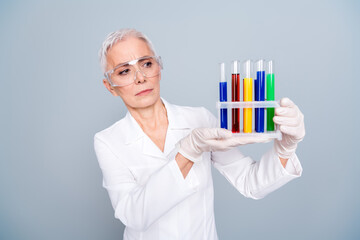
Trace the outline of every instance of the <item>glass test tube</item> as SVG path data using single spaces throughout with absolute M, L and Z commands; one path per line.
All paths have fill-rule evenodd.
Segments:
M 266 78 L 266 100 L 269 101 L 274 101 L 275 99 L 275 84 L 274 67 L 274 63 L 272 60 L 268 62 L 268 70 Z M 267 108 L 267 131 L 273 131 L 275 130 L 274 121 L 273 123 L 274 111 L 276 109 L 272 108 Z
M 240 83 L 239 64 L 236 60 L 232 62 L 232 101 L 235 102 L 240 101 Z M 240 110 L 239 108 L 236 108 L 232 109 L 232 132 L 235 133 L 239 133 L 240 131 Z
M 225 63 L 221 63 L 220 66 L 220 73 L 219 92 L 219 97 L 220 102 L 227 102 L 227 84 L 225 72 Z M 228 122 L 227 113 L 227 109 L 220 109 L 220 118 L 221 128 L 228 129 Z
M 252 65 L 253 65 L 251 60 L 247 60 L 243 65 L 243 70 L 244 76 L 245 74 L 243 81 L 243 101 L 252 101 L 253 99 L 253 80 L 251 76 L 252 74 Z M 244 108 L 243 111 L 243 131 L 246 133 L 251 133 L 252 131 L 252 108 Z
M 255 81 L 255 101 L 265 101 L 265 75 L 264 64 L 264 60 L 261 59 L 256 62 L 257 79 Z M 264 117 L 265 111 L 264 113 L 264 108 L 255 108 L 255 131 L 258 132 L 264 132 Z

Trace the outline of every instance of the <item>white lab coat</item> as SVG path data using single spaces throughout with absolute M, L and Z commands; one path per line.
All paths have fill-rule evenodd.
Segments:
M 217 127 L 217 120 L 206 108 L 185 107 L 173 105 L 162 99 L 167 111 L 169 123 L 166 138 L 164 152 L 159 149 L 142 130 L 128 111 L 125 117 L 108 128 L 96 134 L 94 138 L 94 145 L 99 164 L 103 174 L 103 186 L 108 192 L 113 207 L 115 211 L 115 217 L 121 220 L 126 227 L 124 233 L 124 240 L 154 239 L 159 240 L 187 239 L 192 240 L 213 240 L 218 239 L 215 226 L 213 185 L 211 171 L 211 163 L 242 194 L 246 197 L 259 199 L 293 179 L 300 176 L 302 172 L 302 168 L 295 153 L 289 160 L 285 169 L 272 149 L 262 156 L 261 161 L 257 162 L 245 156 L 236 148 L 226 152 L 208 152 L 203 154 L 203 160 L 193 165 L 185 180 L 175 160 L 177 150 L 175 146 L 178 141 L 190 133 L 192 129 L 200 127 Z

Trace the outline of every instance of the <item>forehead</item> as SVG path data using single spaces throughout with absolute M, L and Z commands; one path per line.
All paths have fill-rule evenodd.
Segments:
M 107 58 L 108 65 L 107 68 L 110 69 L 122 63 L 126 62 L 145 56 L 149 56 L 153 55 L 153 53 L 146 42 L 144 40 L 134 37 L 128 37 L 120 41 L 113 45 L 111 49 L 108 51 Z

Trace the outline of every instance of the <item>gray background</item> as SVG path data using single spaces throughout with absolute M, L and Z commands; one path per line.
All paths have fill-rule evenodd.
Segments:
M 358 142 L 359 128 L 355 119 L 360 114 L 355 102 L 359 79 L 355 79 L 359 69 L 360 19 L 360 5 L 358 1 L 176 1 L 36 1 L 0 1 L 1 138 L 0 165 L 0 239 L 122 239 L 123 225 L 115 218 L 107 193 L 101 186 L 102 177 L 93 148 L 93 137 L 95 133 L 107 127 L 124 116 L 126 110 L 120 98 L 115 98 L 104 88 L 97 55 L 99 47 L 108 33 L 123 27 L 135 27 L 149 36 L 163 60 L 162 96 L 170 102 L 181 105 L 205 106 L 216 115 L 215 103 L 218 97 L 219 62 L 225 61 L 263 58 L 276 60 L 276 99 L 289 96 L 304 113 L 307 133 L 304 141 L 299 145 L 298 154 L 304 169 L 303 176 L 259 201 L 244 198 L 214 169 L 216 225 L 220 239 L 360 239 L 359 172 Z M 243 152 L 258 160 L 263 152 L 270 148 L 272 143 L 242 147 Z

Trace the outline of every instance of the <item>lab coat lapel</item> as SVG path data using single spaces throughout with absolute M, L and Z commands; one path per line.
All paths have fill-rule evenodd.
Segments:
M 190 128 L 189 124 L 181 113 L 177 110 L 175 106 L 167 102 L 165 99 L 161 98 L 161 99 L 165 106 L 167 113 L 168 121 L 169 123 L 166 136 L 165 143 L 164 152 L 162 152 L 150 138 L 144 133 L 144 137 L 142 138 L 143 142 L 143 154 L 159 158 L 160 159 L 166 160 L 170 159 L 174 157 L 174 150 L 177 152 L 175 148 L 177 142 L 190 132 Z M 143 132 L 141 128 L 139 129 Z
M 151 156 L 163 159 L 166 156 L 161 151 L 155 144 L 143 131 L 139 125 L 129 112 L 128 111 L 126 117 L 128 125 L 127 123 L 128 128 L 124 129 L 125 133 L 126 143 L 129 144 L 141 144 L 142 152 L 145 155 Z
M 142 145 L 143 143 L 142 151 L 143 149 L 143 154 L 146 155 L 154 157 L 161 159 L 166 159 L 166 157 L 165 155 L 147 135 L 141 140 L 143 141 Z
M 122 129 L 122 131 L 124 134 L 125 144 L 133 144 L 139 141 L 145 136 L 145 134 L 140 127 L 136 121 L 131 115 L 128 111 L 125 117 L 125 119 L 126 123 L 124 129 Z
M 168 120 L 169 122 L 166 139 L 164 151 L 165 155 L 169 158 L 175 157 L 174 156 L 174 150 L 177 154 L 176 146 L 176 143 L 189 133 L 191 129 L 191 127 L 181 112 L 179 112 L 176 106 L 169 103 L 165 100 L 166 99 L 161 98 L 164 104 L 167 111 Z
M 173 105 L 169 103 L 165 100 L 161 98 L 165 106 L 167 113 L 169 124 L 166 137 L 164 151 L 163 153 L 156 145 L 143 131 L 136 121 L 128 111 L 126 116 L 129 128 L 125 129 L 126 136 L 125 136 L 127 144 L 132 144 L 136 142 L 139 144 L 142 144 L 142 150 L 143 154 L 165 160 L 167 159 L 168 155 L 172 153 L 175 148 L 176 143 L 190 132 L 191 127 L 186 119 L 180 111 Z
M 184 112 L 180 110 L 178 106 L 168 103 L 165 99 L 161 98 L 161 99 L 164 104 L 167 111 L 167 113 L 169 124 L 168 128 L 172 130 L 182 130 L 191 129 L 191 124 L 188 122 L 187 117 L 184 116 Z

